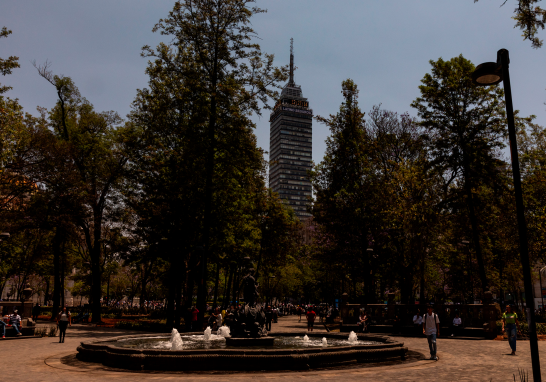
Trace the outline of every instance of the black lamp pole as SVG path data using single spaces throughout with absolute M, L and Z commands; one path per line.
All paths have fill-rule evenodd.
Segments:
M 506 107 L 512 165 L 514 188 L 516 203 L 520 253 L 520 258 L 524 280 L 524 287 L 526 298 L 526 310 L 529 329 L 530 345 L 533 374 L 533 380 L 537 382 L 541 381 L 540 363 L 536 327 L 533 290 L 529 257 L 527 235 L 527 228 L 525 219 L 518 151 L 510 81 L 509 74 L 509 52 L 505 49 L 500 49 L 497 53 L 497 59 L 496 68 L 494 63 L 485 63 L 477 67 L 472 77 L 475 84 L 483 86 L 493 85 L 502 81 L 504 85 Z
M 541 382 L 541 376 L 535 315 L 533 291 L 529 258 L 526 222 L 524 212 L 524 208 L 519 160 L 513 108 L 511 88 L 509 74 L 509 52 L 505 49 L 500 49 L 498 55 L 502 68 L 503 80 L 505 95 L 509 134 L 515 196 L 516 200 L 517 214 L 519 237 L 520 255 L 524 279 L 524 286 L 526 297 L 526 311 L 528 320 L 533 374 L 533 380 L 536 382 Z

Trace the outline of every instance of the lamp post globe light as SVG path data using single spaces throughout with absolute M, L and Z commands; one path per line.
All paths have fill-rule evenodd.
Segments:
M 520 256 L 524 280 L 524 287 L 526 298 L 526 312 L 528 321 L 533 374 L 533 380 L 536 382 L 541 382 L 540 364 L 536 328 L 533 291 L 529 258 L 527 236 L 527 228 L 525 220 L 520 171 L 512 98 L 509 71 L 509 52 L 505 49 L 500 49 L 497 53 L 497 62 L 486 62 L 478 66 L 472 75 L 472 82 L 478 86 L 490 86 L 503 82 L 505 94 L 505 99 L 512 165 L 514 188 L 516 203 L 519 240 Z

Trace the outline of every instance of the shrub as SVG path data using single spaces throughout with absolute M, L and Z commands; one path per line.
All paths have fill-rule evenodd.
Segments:
M 56 326 L 50 326 L 49 328 L 48 337 L 56 337 L 58 329 L 58 327 Z
M 35 336 L 38 336 L 43 337 L 47 335 L 48 329 L 47 327 L 40 327 L 42 328 L 37 328 L 35 331 Z
M 546 334 L 546 324 L 544 323 L 536 323 L 536 330 L 538 335 Z M 529 330 L 528 325 L 526 321 L 520 321 L 520 329 L 522 334 L 528 336 L 529 334 Z M 498 320 L 500 321 L 497 321 L 497 331 L 499 334 L 503 334 L 502 329 L 502 321 Z

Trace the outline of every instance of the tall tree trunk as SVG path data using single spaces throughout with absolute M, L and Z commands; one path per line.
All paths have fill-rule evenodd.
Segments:
M 174 307 L 176 296 L 176 289 L 172 282 L 169 286 L 167 295 L 166 324 L 167 328 L 172 328 L 174 324 Z
M 107 285 L 107 290 L 106 295 L 107 293 L 106 299 L 106 303 L 108 307 L 110 305 L 110 301 L 109 297 L 110 293 L 110 283 L 111 275 L 109 272 L 108 276 Z
M 231 287 L 234 273 L 233 266 L 230 265 L 229 270 L 228 269 L 229 274 L 228 278 L 227 285 L 224 291 L 224 297 L 222 305 L 223 309 L 227 309 L 231 300 Z
M 220 269 L 219 260 L 216 265 L 216 272 L 215 285 L 213 303 L 213 307 L 214 309 L 217 305 L 218 290 L 219 280 Z
M 44 300 L 43 305 L 46 306 L 48 301 L 48 297 L 50 288 L 50 276 L 46 276 L 45 279 L 46 287 L 44 296 Z
M 142 267 L 141 280 L 141 284 L 140 305 L 140 309 L 145 313 L 147 313 L 147 307 L 145 306 L 145 302 L 147 299 L 147 279 L 148 277 L 146 269 L 144 265 Z
M 61 287 L 60 282 L 60 268 L 61 246 L 63 238 L 63 234 L 62 229 L 59 225 L 56 229 L 55 235 L 53 239 L 53 270 L 53 303 L 51 321 L 55 320 L 55 318 L 60 309 L 60 291 Z
M 426 305 L 425 290 L 425 252 L 423 248 L 420 248 L 421 255 L 420 262 L 420 293 L 420 303 L 421 307 Z
M 180 326 L 181 319 L 184 309 L 182 302 L 183 289 L 183 285 L 184 285 L 182 277 L 180 277 L 177 281 L 177 285 L 175 297 L 175 306 L 174 323 L 173 327 L 179 328 Z
M 212 204 L 213 190 L 214 162 L 216 146 L 216 142 L 215 135 L 216 131 L 217 109 L 217 100 L 216 95 L 218 79 L 218 70 L 219 40 L 214 42 L 214 48 L 213 69 L 211 75 L 210 112 L 208 131 L 208 137 L 209 145 L 207 155 L 206 167 L 205 194 L 203 229 L 204 247 L 201 258 L 201 278 L 199 286 L 197 304 L 199 311 L 199 323 L 204 324 L 204 316 L 206 304 L 207 268 L 207 258 L 210 254 L 210 238 L 212 222 Z
M 91 304 L 92 322 L 97 323 L 101 321 L 101 310 L 102 282 L 100 262 L 100 248 L 99 243 L 95 243 L 95 244 L 91 250 L 91 276 L 92 280 L 91 291 Z
M 480 240 L 479 228 L 475 210 L 475 206 L 472 191 L 472 178 L 470 172 L 470 166 L 466 147 L 462 142 L 463 157 L 463 161 L 465 180 L 464 184 L 465 188 L 472 230 L 473 241 L 479 268 L 482 290 L 482 295 L 488 289 L 487 284 L 487 280 L 481 247 Z
M 191 327 L 191 309 L 193 305 L 193 297 L 195 285 L 196 272 L 196 262 L 197 262 L 195 253 L 191 254 L 188 263 L 187 274 L 186 279 L 187 279 L 186 283 L 185 300 L 184 312 L 185 328 L 186 331 L 190 331 Z
M 179 284 L 178 279 L 176 255 L 171 263 L 169 271 L 169 276 L 167 302 L 167 311 L 166 326 L 171 329 L 175 323 L 175 304 L 177 297 L 178 293 L 177 292 Z
M 238 295 L 239 290 L 238 289 L 239 279 L 237 271 L 235 271 L 233 287 L 233 296 L 232 300 L 234 305 L 237 307 Z
M 62 307 L 66 306 L 65 297 L 65 286 L 66 264 L 65 242 L 63 242 L 61 246 L 62 250 L 61 251 L 61 272 L 60 276 L 61 282 L 60 280 L 61 288 L 61 307 Z
M 222 294 L 222 304 L 220 305 L 222 309 L 224 308 L 225 304 L 226 295 L 226 291 L 228 286 L 229 270 L 229 268 L 224 268 L 224 284 Z

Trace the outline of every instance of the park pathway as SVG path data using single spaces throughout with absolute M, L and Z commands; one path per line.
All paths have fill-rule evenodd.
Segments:
M 359 381 L 368 380 L 388 382 L 401 381 L 505 381 L 513 381 L 513 373 L 518 378 L 518 367 L 531 372 L 529 343 L 525 341 L 518 341 L 518 356 L 510 356 L 508 343 L 500 341 L 474 340 L 462 340 L 439 337 L 438 346 L 440 359 L 438 362 L 425 360 L 404 364 L 374 367 L 361 367 L 333 370 L 315 370 L 303 372 L 247 373 L 225 374 L 220 373 L 184 374 L 150 373 L 139 373 L 105 370 L 102 365 L 88 364 L 66 365 L 60 362 L 61 357 L 76 353 L 76 348 L 81 341 L 97 338 L 103 338 L 132 333 L 126 331 L 104 328 L 96 328 L 82 325 L 69 328 L 65 344 L 59 344 L 57 338 L 23 339 L 0 341 L 0 381 L 52 382 L 52 380 L 95 381 L 161 381 L 165 380 L 231 382 L 261 380 L 308 381 Z M 306 322 L 298 322 L 297 316 L 280 317 L 278 324 L 273 324 L 272 332 L 277 333 L 289 331 L 306 332 Z M 428 347 L 425 338 L 399 338 L 413 351 L 428 354 Z M 543 374 L 546 378 L 546 340 L 539 343 L 541 353 Z M 317 331 L 325 329 L 317 323 Z

